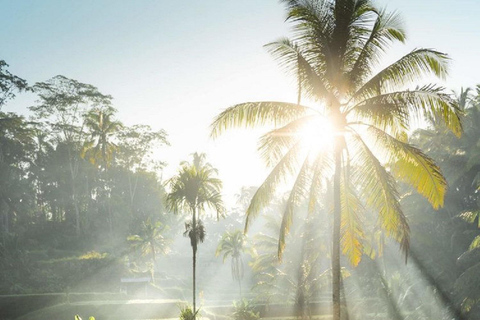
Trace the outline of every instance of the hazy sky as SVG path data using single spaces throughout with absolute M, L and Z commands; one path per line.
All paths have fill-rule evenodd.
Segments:
M 277 0 L 186 0 L 182 1 L 148 0 L 123 1 L 91 0 L 74 1 L 60 0 L 0 0 L 0 57 L 10 65 L 11 72 L 28 80 L 30 84 L 48 79 L 59 74 L 97 86 L 101 92 L 113 96 L 119 119 L 128 125 L 142 123 L 167 130 L 172 146 L 158 151 L 161 158 L 169 163 L 164 177 L 172 176 L 181 160 L 187 159 L 189 154 L 196 151 L 207 152 L 210 162 L 219 169 L 228 192 L 232 193 L 242 185 L 259 183 L 266 174 L 255 153 L 256 141 L 253 134 L 243 131 L 230 133 L 216 141 L 210 141 L 208 127 L 215 115 L 235 103 L 258 100 L 276 100 L 295 101 L 295 90 L 290 79 L 285 76 L 261 46 L 289 34 L 289 26 L 284 23 L 285 13 L 282 5 Z M 462 86 L 474 86 L 480 79 L 480 0 L 383 0 L 375 3 L 401 12 L 409 35 L 406 46 L 396 46 L 385 60 L 390 61 L 417 47 L 429 47 L 448 53 L 452 57 L 451 76 L 444 85 L 457 90 Z M 24 95 L 6 106 L 5 110 L 26 113 L 26 108 L 33 103 L 33 96 Z

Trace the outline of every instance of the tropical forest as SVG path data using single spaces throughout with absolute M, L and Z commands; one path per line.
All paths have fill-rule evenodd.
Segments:
M 0 0 L 2 11 L 0 61 L 0 320 L 145 320 L 149 319 L 212 320 L 452 320 L 480 320 L 480 84 L 478 27 L 476 1 L 299 0 L 193 1 L 22 1 Z M 456 8 L 462 7 L 463 19 L 454 18 Z

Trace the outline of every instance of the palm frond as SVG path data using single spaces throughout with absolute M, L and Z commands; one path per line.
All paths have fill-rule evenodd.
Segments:
M 332 167 L 328 160 L 328 155 L 320 152 L 314 162 L 314 168 L 312 176 L 312 180 L 310 186 L 309 197 L 308 210 L 309 214 L 312 214 L 317 206 L 321 202 L 319 198 L 322 195 L 321 190 L 323 186 L 322 180 L 326 174 L 327 170 Z
M 268 124 L 279 125 L 283 125 L 300 117 L 306 114 L 308 108 L 297 104 L 292 103 L 269 101 L 271 102 L 251 102 L 239 104 L 226 109 L 216 117 L 214 121 L 211 125 L 211 137 L 216 138 L 226 130 L 231 128 L 240 127 L 251 128 Z
M 360 201 L 357 197 L 351 185 L 351 180 L 347 175 L 347 169 L 344 168 L 341 181 L 341 240 L 342 252 L 346 255 L 352 266 L 357 266 L 361 259 L 363 251 L 363 246 L 362 241 L 364 237 L 362 225 L 360 218 L 362 211 L 364 211 L 363 207 Z
M 388 66 L 379 72 L 364 84 L 352 97 L 356 99 L 360 97 L 367 98 L 383 92 L 393 91 L 400 87 L 402 87 L 415 81 L 421 79 L 422 76 L 432 74 L 442 79 L 446 77 L 449 59 L 446 54 L 430 49 L 415 49 L 392 64 Z
M 285 70 L 290 74 L 295 74 L 299 79 L 299 88 L 303 89 L 308 96 L 318 100 L 337 101 L 337 99 L 328 88 L 328 84 L 324 82 L 324 79 L 312 63 L 312 59 L 302 53 L 289 39 L 283 39 L 270 43 L 265 46 L 267 49 Z
M 377 95 L 366 99 L 358 103 L 349 110 L 362 118 L 369 119 L 371 123 L 383 129 L 399 126 L 404 129 L 409 129 L 410 118 L 413 116 L 419 119 L 427 117 L 432 118 L 438 115 L 442 118 L 448 128 L 454 132 L 457 136 L 461 134 L 462 129 L 460 117 L 461 113 L 455 100 L 449 95 L 442 92 L 443 88 L 430 85 L 412 90 L 407 90 Z
M 273 169 L 269 175 L 255 193 L 246 212 L 245 226 L 244 233 L 248 231 L 250 220 L 256 217 L 259 213 L 271 200 L 279 184 L 294 172 L 297 164 L 297 160 L 302 146 L 301 142 L 297 142 L 285 155 Z
M 294 184 L 285 205 L 285 210 L 283 213 L 282 220 L 280 228 L 277 254 L 280 261 L 282 258 L 283 252 L 285 248 L 285 243 L 286 237 L 289 233 L 290 229 L 293 219 L 293 215 L 296 208 L 301 202 L 304 199 L 308 189 L 308 185 L 310 181 L 309 177 L 311 170 L 311 164 L 307 156 L 306 157 L 301 168 L 300 169 Z
M 361 186 L 360 192 L 362 197 L 366 201 L 366 205 L 379 213 L 379 224 L 382 230 L 386 232 L 387 236 L 391 237 L 399 243 L 402 250 L 407 254 L 409 247 L 409 227 L 405 216 L 400 206 L 398 193 L 396 189 L 394 178 L 382 165 L 359 135 L 353 135 L 352 137 L 356 143 L 356 162 L 358 162 L 356 168 L 355 180 L 357 185 Z
M 405 40 L 405 32 L 402 25 L 401 20 L 398 14 L 394 12 L 388 14 L 385 10 L 381 10 L 378 14 L 375 22 L 370 32 L 369 36 L 364 39 L 359 40 L 363 43 L 354 47 L 359 49 L 356 57 L 354 58 L 355 62 L 352 68 L 349 72 L 349 81 L 354 87 L 358 84 L 364 82 L 366 76 L 370 74 L 372 67 L 378 63 L 382 53 L 384 53 L 391 43 L 392 43 L 396 40 L 402 42 Z
M 411 185 L 432 204 L 435 209 L 443 206 L 444 198 L 447 187 L 447 183 L 439 168 L 432 159 L 425 154 L 419 149 L 406 142 L 399 140 L 383 131 L 373 126 L 369 126 L 368 130 L 376 138 L 377 144 L 381 144 L 384 150 L 389 156 L 389 160 L 392 164 L 391 171 L 398 179 Z
M 286 151 L 292 147 L 295 143 L 299 141 L 301 129 L 303 128 L 307 122 L 316 116 L 305 116 L 293 121 L 282 127 L 274 129 L 261 136 L 258 145 L 258 150 L 262 158 L 265 162 L 267 166 L 271 166 L 277 163 L 282 158 Z

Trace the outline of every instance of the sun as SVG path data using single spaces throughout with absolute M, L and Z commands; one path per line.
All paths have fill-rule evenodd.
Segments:
M 312 117 L 312 119 L 305 123 L 299 133 L 304 149 L 309 152 L 316 154 L 320 152 L 324 152 L 329 149 L 333 148 L 334 134 L 334 130 L 333 126 L 327 118 L 319 116 Z

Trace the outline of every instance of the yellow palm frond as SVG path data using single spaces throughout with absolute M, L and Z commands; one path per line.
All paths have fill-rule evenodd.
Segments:
M 435 209 L 443 206 L 445 193 L 447 188 L 447 183 L 439 168 L 432 159 L 425 154 L 419 149 L 388 134 L 380 129 L 370 126 L 368 130 L 376 139 L 378 145 L 380 145 L 389 156 L 389 160 L 392 164 L 391 171 L 398 179 L 411 185 L 432 204 Z
M 362 242 L 364 237 L 362 223 L 360 217 L 364 210 L 360 201 L 357 197 L 351 185 L 350 186 L 351 180 L 348 176 L 344 167 L 341 183 L 341 246 L 343 254 L 345 254 L 348 259 L 353 266 L 357 266 L 361 259 L 363 251 L 363 246 Z
M 362 199 L 364 199 L 367 206 L 375 210 L 379 215 L 379 224 L 382 230 L 384 230 L 387 236 L 391 237 L 399 243 L 402 250 L 406 253 L 409 248 L 409 227 L 405 216 L 400 206 L 398 193 L 396 189 L 395 180 L 375 156 L 364 141 L 357 135 L 352 135 L 355 145 L 356 152 L 355 156 L 357 164 L 355 177 L 356 185 L 360 186 L 360 191 Z

